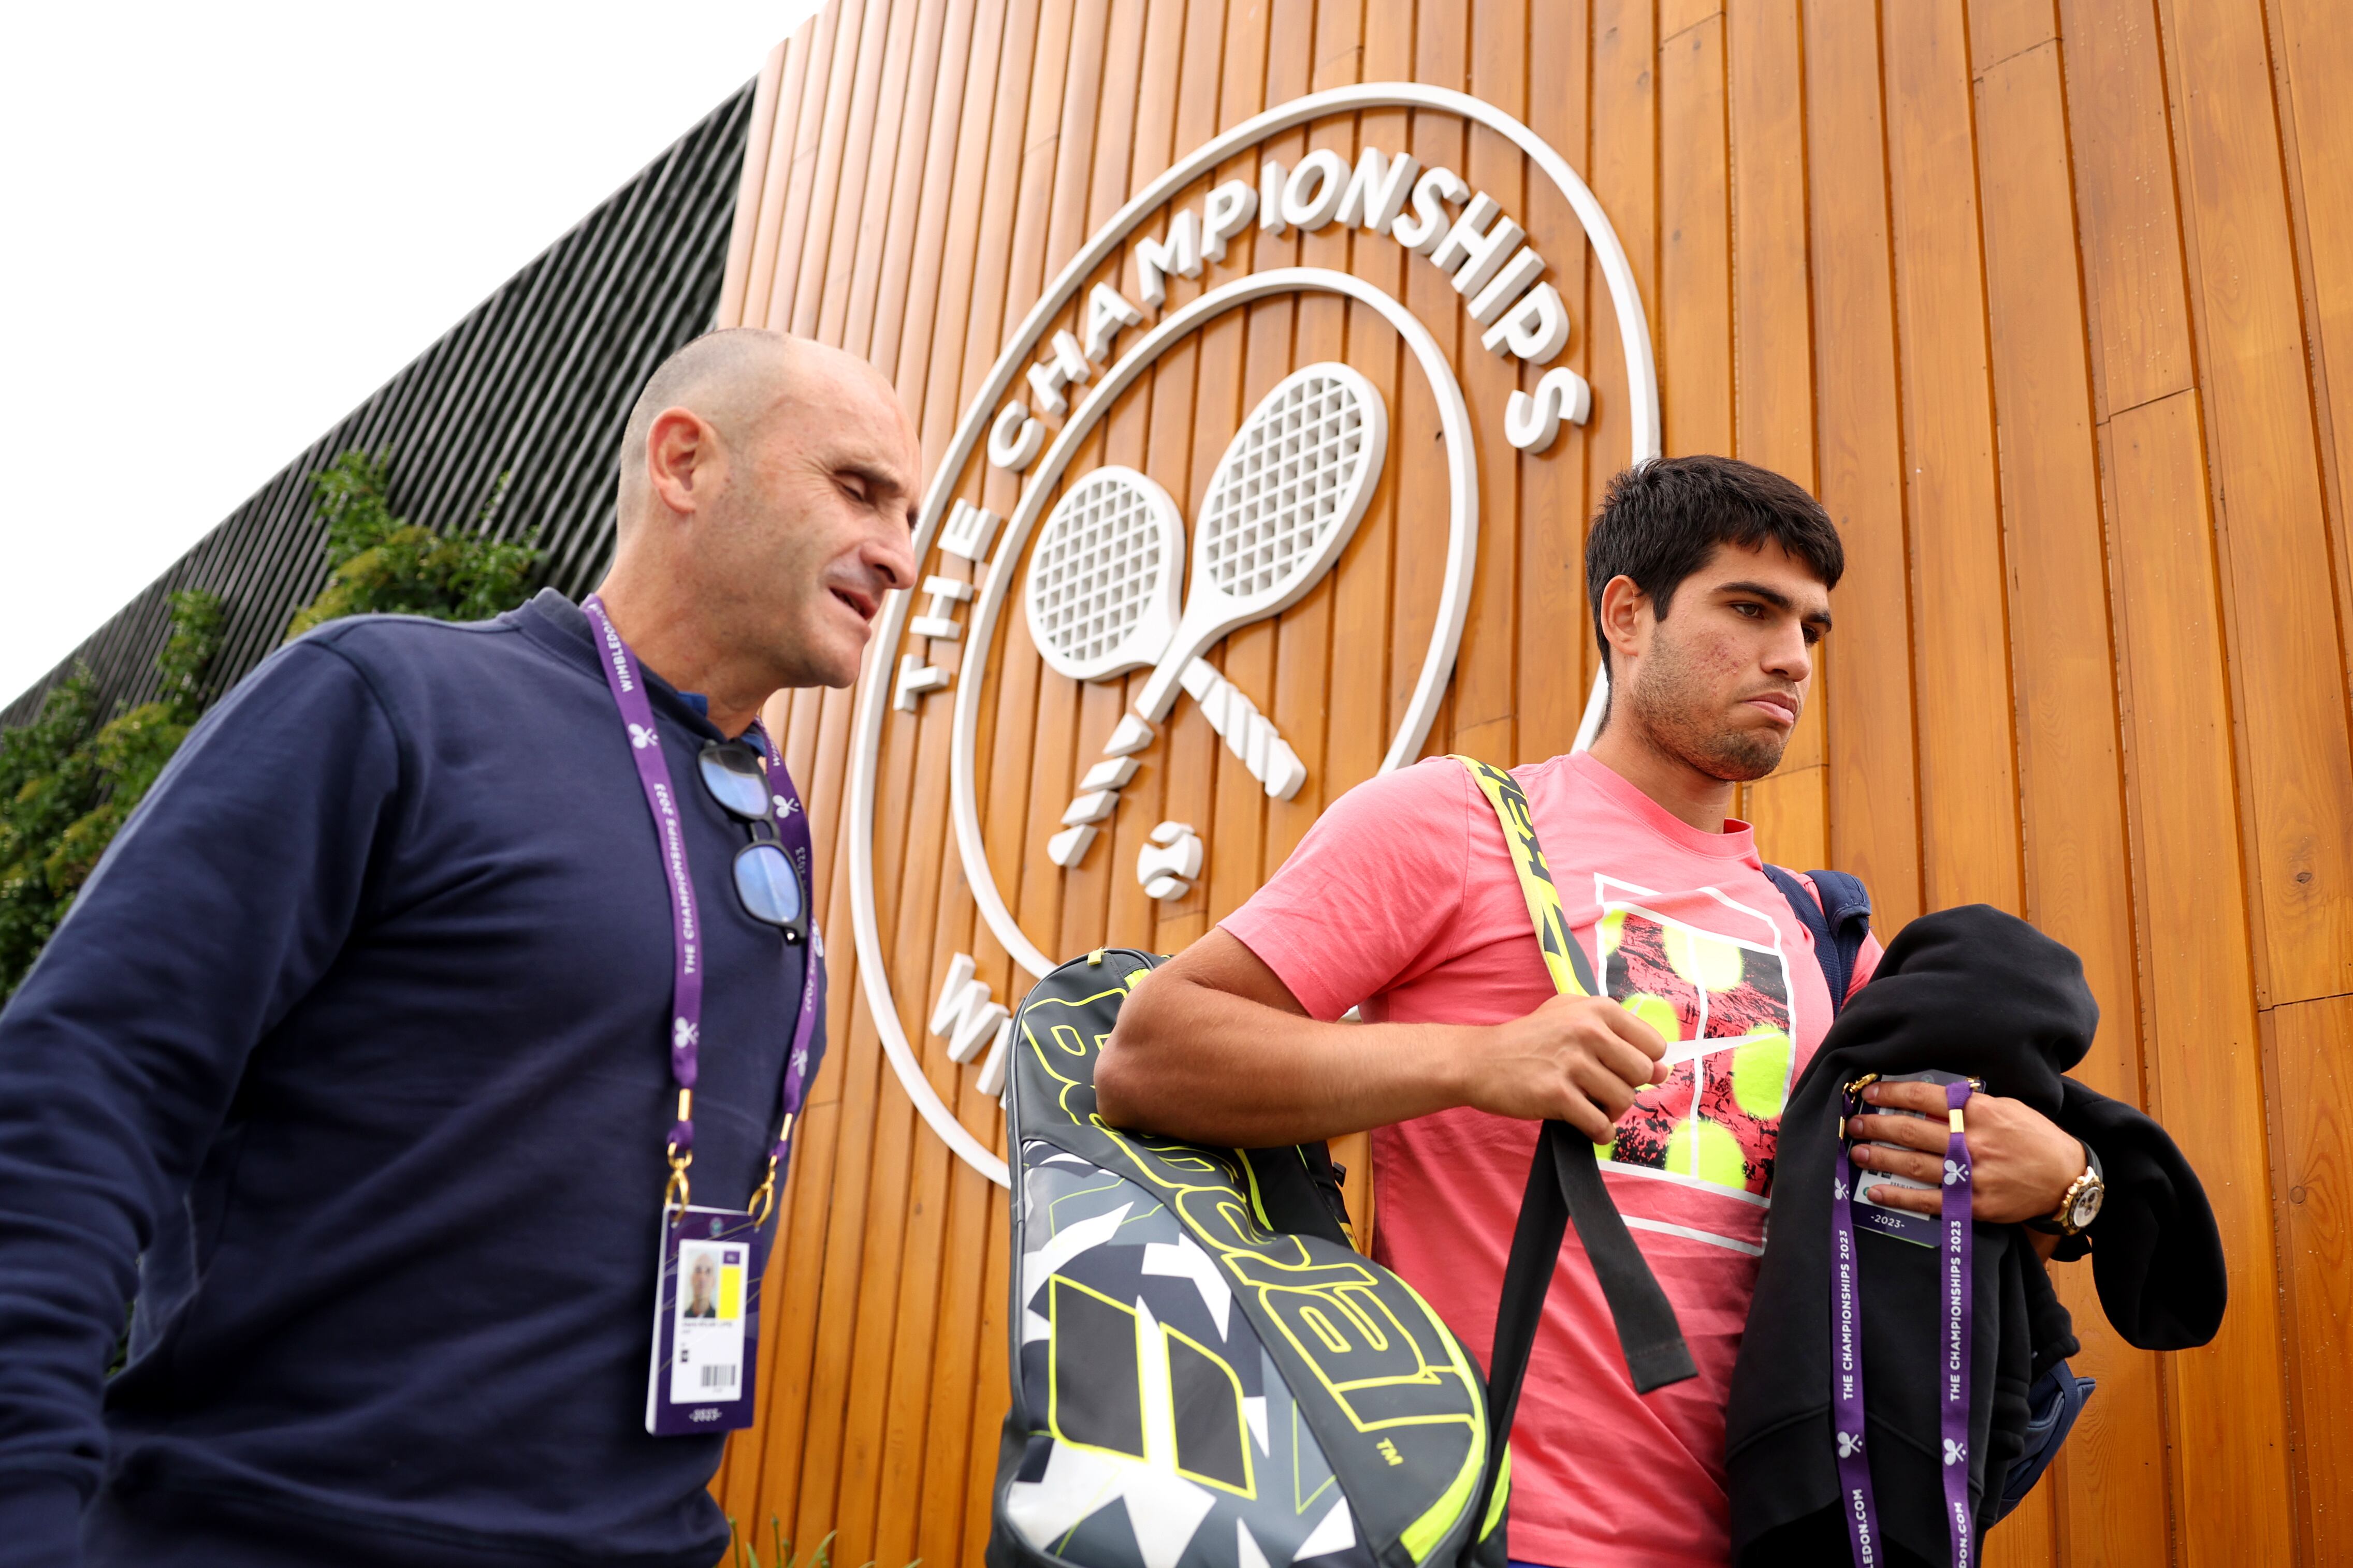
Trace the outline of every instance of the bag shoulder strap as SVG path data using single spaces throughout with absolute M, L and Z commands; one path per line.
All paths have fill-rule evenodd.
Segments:
M 1476 759 L 1457 755 L 1451 758 L 1466 768 L 1489 802 L 1502 827 L 1541 951 L 1557 993 L 1593 996 L 1603 994 L 1585 955 L 1569 933 L 1549 866 L 1534 826 L 1531 809 L 1525 792 L 1509 773 Z
M 1869 930 L 1871 908 L 1867 887 L 1856 877 L 1821 868 L 1806 873 L 1815 888 L 1811 893 L 1795 873 L 1768 864 L 1762 868 L 1788 901 L 1795 916 L 1809 931 L 1831 994 L 1833 1016 L 1843 1008 L 1852 984 L 1854 965 Z
M 1490 1444 L 1479 1509 L 1482 1539 L 1497 1513 L 1495 1491 L 1506 1464 L 1513 1414 L 1567 1223 L 1574 1223 L 1614 1321 L 1633 1384 L 1641 1393 L 1695 1376 L 1695 1367 L 1671 1304 L 1636 1247 L 1601 1178 L 1593 1144 L 1564 1121 L 1547 1121 L 1540 1132 L 1504 1279 L 1488 1378 Z M 1558 993 L 1593 996 L 1604 995 L 1588 961 L 1568 930 L 1549 867 L 1535 832 L 1526 795 L 1509 773 L 1475 759 L 1455 756 L 1485 795 L 1504 831 L 1540 949 Z

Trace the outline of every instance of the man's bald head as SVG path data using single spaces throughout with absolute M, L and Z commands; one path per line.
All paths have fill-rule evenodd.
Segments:
M 618 542 L 609 585 L 638 602 L 641 624 L 659 624 L 665 614 L 649 607 L 659 597 L 767 686 L 845 685 L 852 679 L 883 594 L 913 585 L 912 522 L 922 459 L 911 422 L 887 379 L 864 361 L 839 349 L 759 329 L 727 329 L 696 339 L 666 360 L 649 379 L 626 424 L 618 466 Z
M 733 328 L 712 331 L 686 343 L 658 366 L 632 408 L 620 442 L 618 521 L 625 531 L 636 520 L 645 499 L 648 442 L 656 419 L 669 408 L 685 407 L 710 423 L 728 446 L 740 447 L 794 392 L 796 363 L 811 345 L 786 334 L 755 328 Z

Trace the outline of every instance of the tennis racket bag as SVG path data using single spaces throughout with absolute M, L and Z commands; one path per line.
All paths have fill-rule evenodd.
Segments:
M 1402 1279 L 1354 1250 L 1329 1154 L 1322 1144 L 1254 1150 L 1199 1146 L 1105 1125 L 1095 1113 L 1094 1065 L 1127 996 L 1165 958 L 1108 948 L 1060 965 L 1029 993 L 1014 1020 L 1008 1095 L 1011 1183 L 1011 1405 L 1003 1429 L 987 1563 L 1004 1568 L 1504 1568 L 1511 1414 L 1567 1224 L 1574 1220 L 1615 1319 L 1635 1386 L 1644 1391 L 1694 1373 L 1672 1310 L 1606 1194 L 1590 1143 L 1562 1122 L 1545 1124 L 1506 1271 L 1489 1381 L 1433 1310 Z M 1503 771 L 1466 763 L 1498 808 L 1556 983 L 1597 994 L 1586 959 L 1568 936 L 1517 784 Z
M 1375 1564 L 1503 1564 L 1502 1532 L 1472 1514 L 1491 1446 L 1482 1382 L 1470 1356 L 1410 1287 L 1352 1249 L 1337 1215 L 1336 1180 L 1322 1147 L 1245 1150 L 1193 1145 L 1106 1127 L 1094 1113 L 1093 1067 L 1127 994 L 1163 958 L 1113 948 L 1061 965 L 1031 990 L 1016 1018 L 1008 1092 L 1013 1173 L 1012 1405 L 1004 1427 L 989 1563 L 995 1568 L 1067 1563 L 1090 1568 L 1375 1568 Z

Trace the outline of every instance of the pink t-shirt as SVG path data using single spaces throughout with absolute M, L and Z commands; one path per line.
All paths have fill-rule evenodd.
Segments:
M 1830 999 L 1810 934 L 1763 871 L 1746 823 L 1709 835 L 1681 822 L 1588 753 L 1516 768 L 1571 927 L 1612 994 L 1669 1038 L 1672 1077 L 1639 1097 L 1602 1163 L 1609 1190 L 1676 1310 L 1699 1375 L 1641 1397 L 1633 1392 L 1607 1307 L 1570 1229 L 1515 1415 L 1510 1533 L 1513 1558 L 1567 1568 L 1722 1568 L 1729 1557 L 1723 1447 L 1727 1386 L 1756 1280 L 1783 1102 L 1831 1020 Z M 1271 967 L 1312 1016 L 1329 1020 L 1359 1005 L 1366 1020 L 1497 1024 L 1529 1013 L 1554 993 L 1493 808 L 1460 763 L 1438 758 L 1362 784 L 1328 808 L 1277 875 L 1222 925 Z M 1509 1246 L 1535 1145 L 1535 1125 L 1461 1108 L 1374 1131 L 1375 1258 L 1415 1286 L 1485 1364 Z M 1867 942 L 1853 984 L 1868 979 L 1879 949 Z

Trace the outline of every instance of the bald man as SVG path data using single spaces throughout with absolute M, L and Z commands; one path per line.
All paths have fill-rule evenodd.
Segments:
M 619 453 L 616 558 L 600 591 L 577 606 L 551 590 L 497 620 L 463 626 L 384 616 L 332 622 L 276 653 L 210 712 L 129 821 L 0 1020 L 0 1565 L 710 1565 L 728 1531 L 705 1488 L 744 1399 L 689 1409 L 657 1358 L 714 1343 L 674 1313 L 681 1237 L 765 1244 L 780 1131 L 823 1049 L 819 941 L 807 918 L 805 817 L 755 716 L 779 689 L 850 683 L 884 594 L 910 584 L 918 447 L 891 387 L 858 360 L 772 333 L 733 330 L 689 344 L 657 371 L 629 417 Z M 108 1381 L 130 1309 L 129 1363 Z

